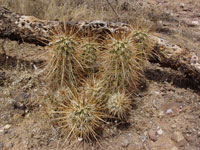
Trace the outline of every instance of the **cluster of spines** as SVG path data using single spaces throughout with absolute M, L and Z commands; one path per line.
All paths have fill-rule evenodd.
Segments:
M 60 87 L 64 87 L 68 90 L 64 90 L 65 95 L 54 99 L 62 99 L 60 105 L 55 112 L 57 117 L 56 118 L 61 128 L 67 132 L 68 137 L 80 138 L 84 140 L 89 140 L 93 139 L 97 140 L 98 135 L 96 130 L 102 127 L 101 125 L 106 118 L 117 118 L 125 121 L 131 108 L 132 101 L 130 96 L 130 92 L 134 92 L 137 88 L 138 83 L 142 78 L 142 74 L 145 62 L 151 54 L 152 51 L 151 44 L 146 33 L 139 31 L 134 31 L 120 32 L 122 31 L 107 35 L 101 43 L 95 38 L 95 34 L 91 34 L 89 33 L 81 37 L 80 34 L 68 32 L 63 34 L 55 34 L 61 36 L 51 36 L 53 37 L 50 43 L 49 49 L 52 54 L 52 59 L 49 61 L 48 70 L 50 78 L 50 82 L 54 89 L 60 90 Z

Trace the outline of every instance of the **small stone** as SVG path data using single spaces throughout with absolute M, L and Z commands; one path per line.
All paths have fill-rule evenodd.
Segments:
M 194 66 L 196 70 L 196 71 L 200 73 L 200 64 L 195 64 Z
M 160 111 L 158 115 L 159 115 L 159 117 L 165 116 L 164 115 L 164 111 Z
M 173 133 L 173 135 L 171 139 L 175 141 L 177 144 L 177 145 L 181 147 L 185 145 L 186 143 L 186 141 L 184 137 L 181 132 L 174 131 L 176 132 Z
M 79 137 L 78 136 L 78 140 L 79 142 L 83 141 L 83 138 Z
M 174 124 L 170 127 L 173 129 L 177 128 L 176 127 L 176 125 Z
M 185 7 L 185 4 L 184 3 L 180 3 L 180 7 L 183 8 Z
M 198 137 L 200 137 L 200 131 L 198 131 L 197 134 Z
M 173 147 L 169 150 L 180 150 L 176 147 Z
M 163 130 L 161 129 L 160 128 L 157 132 L 158 135 L 162 135 L 163 134 Z
M 197 26 L 199 25 L 199 21 L 192 21 L 192 25 Z
M 130 144 L 128 140 L 126 139 L 124 139 L 121 144 L 122 147 L 128 147 L 129 143 Z
M 156 132 L 154 130 L 150 130 L 148 133 L 150 139 L 155 142 L 156 140 L 157 142 Z
M 6 130 L 10 129 L 11 125 L 8 124 L 3 127 L 4 129 L 5 130 Z
M 184 136 L 186 140 L 190 143 L 193 143 L 195 140 L 195 136 L 192 136 L 187 134 Z
M 173 112 L 173 110 L 172 109 L 168 109 L 166 112 L 166 114 L 172 114 Z
M 200 25 L 199 21 L 193 21 L 187 25 L 193 27 L 195 26 L 199 26 Z
M 179 141 L 184 140 L 184 137 L 181 132 L 174 131 L 176 132 L 173 133 L 172 140 L 174 140 L 176 142 L 181 142 Z
M 164 25 L 163 24 L 163 22 L 161 20 L 156 23 L 160 26 Z M 161 94 L 159 92 L 155 92 L 155 94 Z
M 0 129 L 0 133 L 4 133 L 4 130 L 2 129 Z

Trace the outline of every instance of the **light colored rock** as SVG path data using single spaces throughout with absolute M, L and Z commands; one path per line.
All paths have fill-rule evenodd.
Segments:
M 78 136 L 78 140 L 79 142 L 83 141 L 83 138 L 79 137 Z
M 130 143 L 128 139 L 124 139 L 121 144 L 122 147 L 128 147 L 128 146 Z
M 195 20 L 191 22 L 189 21 L 187 22 L 188 26 L 195 27 L 196 26 L 200 26 L 200 22 L 199 21 L 195 21 Z
M 200 137 L 200 131 L 198 131 L 197 134 L 198 137 Z
M 170 114 L 174 112 L 173 111 L 172 109 L 168 109 L 166 112 L 166 114 Z
M 156 23 L 160 26 L 164 25 L 162 24 L 164 23 L 160 20 Z M 155 91 L 155 93 L 156 93 L 156 92 Z M 159 92 L 158 91 L 158 93 L 159 93 Z
M 164 133 L 162 129 L 160 128 L 157 132 L 158 135 L 162 135 Z
M 180 7 L 183 8 L 185 7 L 185 4 L 184 3 L 180 3 Z
M 185 145 L 186 143 L 186 141 L 184 137 L 181 132 L 175 131 L 173 134 L 171 139 L 176 142 L 179 147 L 180 145 L 180 147 Z
M 200 64 L 195 64 L 194 66 L 197 72 L 198 71 L 200 74 Z
M 164 116 L 164 111 L 160 111 L 158 115 L 161 117 Z
M 2 129 L 0 129 L 0 133 L 3 133 L 5 131 Z
M 193 21 L 192 20 L 191 25 L 196 26 L 200 25 L 199 21 Z
M 172 124 L 171 128 L 174 129 L 176 128 L 176 125 L 174 124 Z
M 169 150 L 180 150 L 176 147 L 173 147 Z
M 172 140 L 174 140 L 176 142 L 181 142 L 179 141 L 184 140 L 184 137 L 181 132 L 176 131 L 173 133 Z
M 138 134 L 134 132 L 130 132 L 124 135 L 119 136 L 115 141 L 114 139 L 114 144 L 117 140 L 117 143 L 120 142 L 120 148 L 117 144 L 116 146 L 118 147 L 113 149 L 119 150 L 118 149 L 122 150 L 120 149 L 133 150 L 143 150 L 143 145 L 142 141 L 138 135 Z M 107 149 L 109 149 L 108 147 Z
M 10 129 L 11 125 L 8 124 L 3 127 L 4 129 L 5 130 L 6 130 Z

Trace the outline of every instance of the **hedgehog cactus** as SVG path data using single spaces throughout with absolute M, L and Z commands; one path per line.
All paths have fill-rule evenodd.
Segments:
M 98 66 L 97 55 L 99 51 L 99 47 L 100 47 L 98 43 L 96 43 L 94 39 L 91 39 L 91 37 L 87 37 L 89 38 L 85 38 L 81 41 L 80 50 L 80 54 L 82 59 L 82 63 L 85 64 L 86 67 L 88 72 L 94 72 L 98 70 Z
M 133 38 L 133 34 L 132 32 L 128 33 L 124 33 L 118 32 L 120 33 L 113 34 L 107 41 L 106 47 L 107 49 L 106 51 L 102 52 L 103 62 L 102 73 L 103 71 L 103 77 L 108 83 L 108 87 L 115 91 L 116 90 L 123 90 L 126 88 L 130 88 L 130 87 L 135 89 L 139 80 L 141 77 L 143 69 L 144 59 L 140 51 L 137 50 L 137 48 L 134 43 Z
M 103 119 L 105 116 L 104 112 L 105 112 L 103 107 L 102 106 L 102 105 L 96 97 L 90 94 L 89 95 L 85 92 L 75 93 L 71 92 L 72 96 L 73 97 L 68 96 L 66 97 L 65 102 L 63 102 L 59 108 L 55 112 L 57 117 L 56 119 L 61 129 L 65 132 L 67 132 L 67 138 L 69 138 L 72 140 L 80 138 L 84 140 L 89 141 L 93 139 L 97 140 L 98 135 L 97 133 L 97 129 L 101 129 L 102 127 Z
M 126 96 L 125 92 L 121 92 L 117 91 L 119 92 L 112 94 L 114 95 L 111 95 L 107 102 L 106 107 L 107 105 L 108 112 L 109 112 L 111 116 L 116 117 L 119 119 L 126 119 L 127 116 L 131 108 L 131 101 L 127 95 Z
M 146 31 L 135 30 L 135 32 L 134 30 L 132 36 L 134 44 L 135 45 L 138 52 L 140 52 L 141 55 L 147 60 L 150 58 L 148 57 L 152 57 L 153 53 L 153 45 L 154 45 L 152 40 L 150 40 Z
M 64 33 L 64 35 L 56 37 L 56 35 L 52 40 L 49 45 L 49 51 L 51 54 L 51 58 L 48 63 L 47 67 L 46 67 L 48 71 L 48 77 L 50 80 L 51 86 L 55 89 L 62 86 L 66 85 L 70 87 L 72 86 L 76 86 L 78 83 L 79 79 L 81 79 L 83 75 L 84 69 L 83 65 L 80 63 L 81 59 L 78 53 L 79 38 L 78 40 L 75 36 L 76 35 L 65 35 Z

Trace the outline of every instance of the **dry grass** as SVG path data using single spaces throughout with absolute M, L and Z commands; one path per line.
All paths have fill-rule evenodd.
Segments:
M 158 8 L 154 9 L 148 6 L 146 1 L 140 2 L 136 0 L 131 1 L 125 0 L 110 0 L 111 6 L 104 0 L 93 0 L 95 1 L 87 0 L 71 0 L 67 1 L 63 0 L 20 0 L 11 1 L 11 0 L 6 1 L 4 0 L 0 0 L 0 5 L 10 9 L 16 12 L 22 13 L 26 15 L 32 15 L 44 19 L 66 21 L 77 21 L 84 20 L 91 21 L 95 20 L 114 21 L 119 21 L 131 23 L 135 23 L 137 21 L 150 20 L 159 16 L 160 12 Z M 148 24 L 153 25 L 152 21 L 148 21 Z

